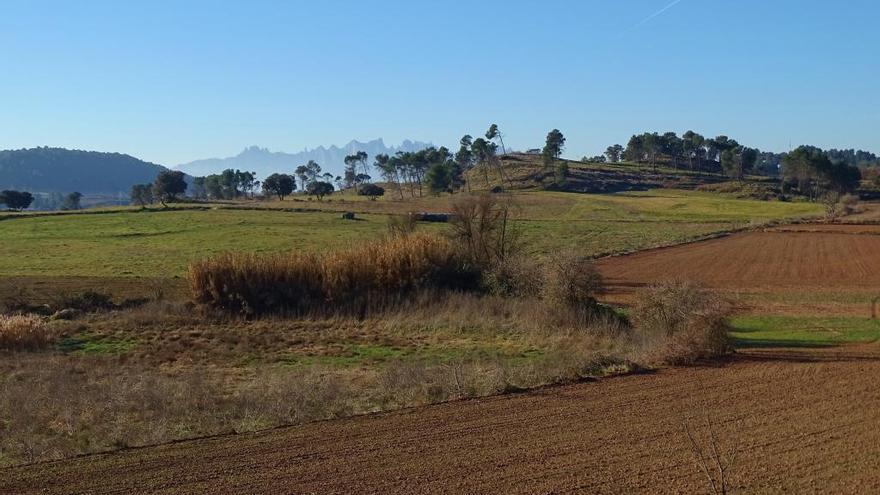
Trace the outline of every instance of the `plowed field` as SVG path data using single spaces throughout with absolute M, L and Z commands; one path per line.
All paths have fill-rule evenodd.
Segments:
M 831 350 L 749 352 L 717 367 L 664 370 L 652 375 L 636 375 L 499 397 L 314 424 L 251 435 L 218 437 L 66 461 L 0 470 L 0 493 L 159 493 L 172 494 L 237 493 L 260 494 L 303 493 L 706 493 L 706 484 L 694 461 L 684 425 L 687 420 L 698 442 L 706 442 L 706 416 L 710 417 L 718 444 L 730 462 L 731 487 L 749 492 L 876 493 L 880 488 L 880 381 L 880 349 L 872 345 Z
M 656 282 L 677 279 L 697 281 L 714 288 L 745 290 L 761 289 L 814 288 L 825 290 L 839 288 L 868 288 L 880 286 L 880 235 L 873 235 L 871 226 L 798 226 L 776 231 L 744 233 L 702 242 L 640 252 L 633 255 L 604 259 L 599 266 L 612 288 L 625 289 Z

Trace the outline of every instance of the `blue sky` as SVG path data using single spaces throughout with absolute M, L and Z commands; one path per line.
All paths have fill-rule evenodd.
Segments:
M 406 1 L 78 1 L 3 0 L 0 10 L 0 149 L 45 145 L 122 152 L 167 165 L 214 156 L 229 156 L 252 144 L 283 151 L 382 137 L 390 144 L 406 138 L 453 146 L 463 133 L 481 134 L 491 122 L 499 123 L 507 144 L 520 149 L 540 146 L 547 131 L 556 126 L 568 137 L 566 156 L 592 155 L 643 130 L 682 132 L 691 128 L 708 135 L 726 134 L 760 149 L 785 150 L 789 143 L 880 150 L 880 52 L 877 37 L 880 2 L 864 0 L 679 0 L 629 0 L 432 2 Z

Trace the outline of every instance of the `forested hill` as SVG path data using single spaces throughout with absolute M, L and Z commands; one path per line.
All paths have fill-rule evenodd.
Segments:
M 33 192 L 47 192 L 69 193 L 75 191 L 85 194 L 128 194 L 133 184 L 152 182 L 164 167 L 123 154 L 41 147 L 40 148 L 0 151 L 0 190 L 6 189 L 23 190 Z

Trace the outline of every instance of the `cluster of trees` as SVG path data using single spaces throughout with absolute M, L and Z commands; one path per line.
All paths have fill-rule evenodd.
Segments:
M 703 171 L 713 171 L 722 170 L 732 178 L 740 178 L 746 173 L 752 172 L 757 161 L 758 150 L 741 145 L 735 140 L 723 135 L 711 139 L 689 130 L 680 137 L 674 132 L 660 134 L 655 132 L 633 135 L 625 148 L 619 145 L 613 145 L 606 150 L 606 156 L 609 161 L 616 162 L 622 159 L 639 163 L 649 163 L 656 168 L 659 161 L 665 161 L 675 168 L 682 168 L 686 165 L 690 170 Z
M 308 191 L 309 185 L 319 182 L 323 182 L 331 185 L 335 182 L 341 187 L 342 178 L 338 176 L 334 177 L 332 174 L 328 173 L 321 174 L 322 170 L 321 166 L 311 159 L 306 165 L 302 165 L 296 168 L 295 173 L 296 177 L 300 180 L 301 189 Z
M 456 162 L 448 149 L 444 147 L 431 147 L 415 152 L 399 152 L 392 156 L 381 154 L 375 157 L 374 166 L 385 181 L 396 189 L 400 198 L 404 198 L 404 188 L 408 191 L 411 197 L 415 197 L 417 191 L 419 197 L 423 196 L 425 185 L 431 193 L 451 192 L 460 188 L 464 184 L 463 168 Z
M 34 205 L 44 209 L 78 210 L 82 208 L 81 201 L 83 194 L 76 192 L 70 193 L 63 196 L 58 193 L 47 199 L 41 199 L 27 191 L 5 190 L 0 192 L 0 204 L 5 205 L 8 209 L 22 211 Z
M 847 165 L 862 168 L 880 166 L 880 158 L 873 153 L 861 150 L 848 149 L 844 150 L 830 149 L 824 152 L 832 162 L 844 163 Z
M 802 146 L 789 153 L 762 152 L 742 145 L 727 136 L 708 138 L 689 130 L 680 137 L 673 132 L 663 134 L 647 133 L 632 136 L 626 148 L 616 145 L 608 147 L 605 154 L 608 161 L 615 162 L 626 160 L 641 163 L 650 163 L 656 167 L 658 161 L 665 161 L 677 168 L 684 166 L 697 171 L 713 170 L 722 171 L 732 178 L 741 179 L 747 172 L 775 176 L 782 170 L 784 186 L 795 188 L 799 192 L 815 200 L 825 191 L 847 192 L 857 189 L 861 176 L 858 164 L 869 164 L 878 158 L 871 153 L 851 150 L 832 150 L 826 151 L 810 146 Z
M 63 200 L 61 207 L 62 210 L 78 210 L 82 208 L 81 201 L 83 195 L 79 192 L 73 192 L 66 195 Z
M 278 197 L 279 200 L 283 201 L 285 197 L 293 193 L 296 189 L 296 179 L 291 175 L 275 173 L 265 178 L 262 184 L 263 192 L 265 196 L 273 195 Z
M 363 151 L 359 151 L 354 154 L 344 157 L 345 168 L 344 175 L 341 180 L 342 180 L 341 188 L 350 188 L 354 187 L 355 191 L 359 193 L 359 186 L 365 183 L 369 183 L 372 179 L 370 175 L 370 166 L 368 161 L 369 155 Z M 359 168 L 363 171 L 359 173 Z
M 4 190 L 0 192 L 0 204 L 4 204 L 8 209 L 20 211 L 29 208 L 34 199 L 33 195 L 29 192 L 24 191 Z
M 322 172 L 320 165 L 313 161 L 296 168 L 294 175 L 274 174 L 266 178 L 263 184 L 264 194 L 270 194 L 282 198 L 297 190 L 297 180 L 301 190 L 320 199 L 334 191 L 334 185 L 340 189 L 354 189 L 356 193 L 374 199 L 385 194 L 384 188 L 372 182 L 372 174 L 375 170 L 386 183 L 393 187 L 400 199 L 407 194 L 412 197 L 422 196 L 427 192 L 435 194 L 458 191 L 467 185 L 466 171 L 483 166 L 485 183 L 489 185 L 489 169 L 495 167 L 502 179 L 506 180 L 497 151 L 499 146 L 505 151 L 502 134 L 496 124 L 492 124 L 483 137 L 475 139 L 468 134 L 460 140 L 460 149 L 453 155 L 447 147 L 431 147 L 417 151 L 400 151 L 393 155 L 381 154 L 375 156 L 371 165 L 367 152 L 359 151 L 344 158 L 345 169 L 342 177 Z
M 200 199 L 236 199 L 243 196 L 253 196 L 256 190 L 259 188 L 260 182 L 256 180 L 256 173 L 231 169 L 227 169 L 219 174 L 215 174 L 202 177 L 197 177 L 193 179 L 193 197 Z
M 848 192 L 856 189 L 861 179 L 860 169 L 854 165 L 850 165 L 845 161 L 833 161 L 827 152 L 813 146 L 801 146 L 786 155 L 782 160 L 783 186 L 796 187 L 801 194 L 809 196 L 813 200 L 818 199 L 823 192 L 834 191 L 840 193 Z
M 392 156 L 381 154 L 375 157 L 373 165 L 385 182 L 393 186 L 400 198 L 404 197 L 406 191 L 412 197 L 423 196 L 426 190 L 433 195 L 443 192 L 453 193 L 466 188 L 470 190 L 467 173 L 480 168 L 486 188 L 490 185 L 490 171 L 495 170 L 504 187 L 508 182 L 499 152 L 506 153 L 503 136 L 497 124 L 491 124 L 483 136 L 475 138 L 467 133 L 459 140 L 459 149 L 454 154 L 446 147 L 431 147 L 415 152 L 399 152 Z M 366 153 L 357 153 L 346 158 L 346 171 L 343 182 L 346 187 L 355 187 L 360 194 L 372 196 L 385 194 L 383 189 L 372 184 L 361 185 L 371 180 Z M 565 138 L 557 128 L 548 134 L 543 153 L 546 166 L 551 167 L 558 161 L 564 148 Z M 562 175 L 567 175 L 567 164 L 563 161 L 558 165 L 563 171 Z
M 269 176 L 263 181 L 263 192 L 265 196 L 273 195 L 282 200 L 297 189 L 297 178 L 300 182 L 300 188 L 308 194 L 314 196 L 320 200 L 327 195 L 332 194 L 335 190 L 333 182 L 342 187 L 343 178 L 327 173 L 321 174 L 321 168 L 319 164 L 310 160 L 307 164 L 297 167 L 294 175 L 276 173 Z
M 152 204 L 157 201 L 161 202 L 164 207 L 168 203 L 176 200 L 178 196 L 185 194 L 188 186 L 183 173 L 179 171 L 163 170 L 156 177 L 155 181 L 151 184 L 136 184 L 132 186 L 130 195 L 131 199 L 131 203 L 144 207 L 148 204 Z

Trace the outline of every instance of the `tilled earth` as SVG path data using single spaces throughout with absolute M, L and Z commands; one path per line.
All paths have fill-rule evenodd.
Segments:
M 279 429 L 257 434 L 218 437 L 0 470 L 0 493 L 384 493 L 708 493 L 706 475 L 698 468 L 686 427 L 699 447 L 710 452 L 713 438 L 720 456 L 729 467 L 727 479 L 732 491 L 808 493 L 877 493 L 880 489 L 880 345 L 801 350 L 755 350 L 741 353 L 717 366 L 671 369 L 496 397 Z
M 772 231 L 742 233 L 707 241 L 639 252 L 628 256 L 607 258 L 599 262 L 600 269 L 612 288 L 626 288 L 675 279 L 698 281 L 712 288 L 744 290 L 757 289 L 787 290 L 812 288 L 826 290 L 833 288 L 852 288 L 873 289 L 880 285 L 880 258 L 876 254 L 880 248 L 880 236 L 867 231 L 875 226 L 830 226 L 796 226 Z

